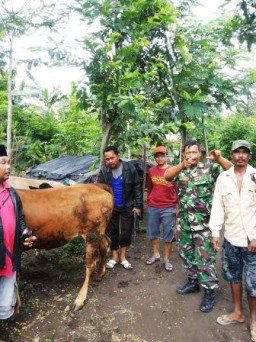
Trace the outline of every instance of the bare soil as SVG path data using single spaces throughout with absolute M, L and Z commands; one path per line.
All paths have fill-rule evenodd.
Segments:
M 74 312 L 72 305 L 77 294 L 83 282 L 85 270 L 82 256 L 68 263 L 61 263 L 59 257 L 61 250 L 41 251 L 37 256 L 34 250 L 23 254 L 23 263 L 20 283 L 22 306 L 20 315 L 15 323 L 0 323 L 0 340 L 6 342 L 118 342 L 161 342 L 166 341 L 185 342 L 204 341 L 211 342 L 250 341 L 248 326 L 248 307 L 244 298 L 247 323 L 241 324 L 234 324 L 223 327 L 216 323 L 217 316 L 229 312 L 232 308 L 232 300 L 228 284 L 220 277 L 220 287 L 217 291 L 217 302 L 212 312 L 206 314 L 199 311 L 199 306 L 204 292 L 182 296 L 175 292 L 177 286 L 183 284 L 186 280 L 182 272 L 179 257 L 175 247 L 172 258 L 174 269 L 171 273 L 164 270 L 162 261 L 150 266 L 146 265 L 145 261 L 150 252 L 149 244 L 143 232 L 136 236 L 136 244 L 130 249 L 128 257 L 135 269 L 126 271 L 121 265 L 116 265 L 113 270 L 107 270 L 103 281 L 99 283 L 92 280 L 85 306 L 80 312 Z M 220 254 L 218 254 L 217 264 L 220 275 Z

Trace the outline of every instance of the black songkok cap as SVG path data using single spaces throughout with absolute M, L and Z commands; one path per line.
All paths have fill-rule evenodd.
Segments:
M 7 154 L 6 149 L 4 145 L 0 145 L 0 157 L 7 156 Z

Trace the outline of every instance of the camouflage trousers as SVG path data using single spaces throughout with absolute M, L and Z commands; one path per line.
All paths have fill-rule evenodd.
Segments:
M 194 279 L 198 279 L 203 287 L 207 289 L 213 289 L 218 287 L 218 279 L 216 270 L 215 265 L 215 253 L 210 245 L 211 239 L 211 232 L 208 228 L 203 230 L 195 231 L 190 231 L 180 230 L 178 233 L 179 249 L 179 253 L 182 263 L 182 267 L 184 272 L 188 278 Z

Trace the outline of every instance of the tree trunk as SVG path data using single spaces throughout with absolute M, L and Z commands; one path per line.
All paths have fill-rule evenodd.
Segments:
M 102 107 L 100 110 L 101 111 L 101 115 L 102 133 L 102 138 L 100 152 L 100 165 L 102 165 L 104 164 L 104 160 L 103 151 L 106 147 L 109 141 L 110 136 L 110 132 L 112 127 L 111 123 L 108 121 L 103 113 Z
M 9 58 L 8 77 L 8 104 L 7 123 L 7 153 L 10 158 L 11 158 L 11 144 L 12 136 L 11 132 L 12 128 L 12 78 L 13 66 L 12 68 L 13 62 L 13 36 L 10 36 L 9 43 L 9 53 L 8 60 Z
M 182 160 L 182 155 L 183 147 L 186 141 L 187 135 L 186 127 L 182 126 L 181 125 L 180 132 L 181 136 L 180 151 L 180 163 Z
M 209 154 L 208 144 L 207 137 L 204 123 L 204 118 L 202 115 L 202 128 L 204 141 L 204 145 L 206 154 L 207 157 Z
M 145 143 L 143 146 L 143 174 L 142 191 L 142 198 L 143 202 L 141 203 L 144 203 L 145 192 L 146 182 L 147 167 L 146 163 L 147 159 L 147 146 Z

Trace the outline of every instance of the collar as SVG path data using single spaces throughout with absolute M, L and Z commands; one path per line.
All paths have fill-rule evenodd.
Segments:
M 256 172 L 256 169 L 252 167 L 252 166 L 248 164 L 246 170 L 245 174 L 243 178 L 243 183 L 246 179 L 250 178 L 250 176 L 251 174 Z M 225 175 L 231 177 L 236 181 L 236 176 L 234 170 L 234 166 L 232 166 L 229 170 L 225 171 Z
M 200 168 L 204 168 L 205 163 L 204 163 L 200 161 L 199 161 L 197 165 L 194 167 Z
M 199 161 L 198 164 L 186 169 L 183 170 L 189 173 L 194 173 L 197 169 L 201 169 L 205 167 L 204 166 L 205 164 Z
M 9 189 L 11 187 L 9 183 L 6 181 L 4 181 L 2 185 L 3 187 L 3 189 Z
M 9 189 L 11 187 L 7 181 L 4 181 L 2 184 L 2 189 L 0 190 L 0 194 L 1 193 L 7 189 Z

